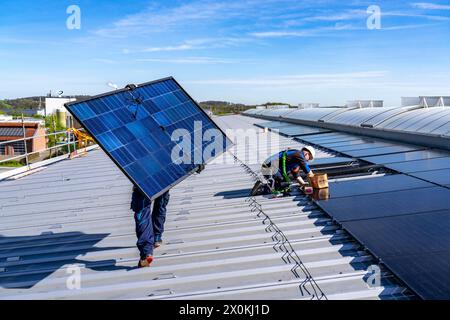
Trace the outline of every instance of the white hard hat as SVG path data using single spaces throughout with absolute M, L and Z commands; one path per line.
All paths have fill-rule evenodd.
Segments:
M 306 146 L 302 149 L 305 150 L 306 150 L 311 154 L 312 158 L 311 161 L 313 161 L 315 159 L 316 155 L 316 153 L 315 148 L 314 148 L 311 146 Z

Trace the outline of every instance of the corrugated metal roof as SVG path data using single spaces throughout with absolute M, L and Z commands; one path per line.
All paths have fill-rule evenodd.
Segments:
M 238 161 L 226 164 L 219 159 L 210 164 L 202 174 L 191 177 L 173 189 L 168 211 L 164 246 L 156 251 L 156 259 L 152 268 L 139 270 L 135 268 L 138 252 L 135 246 L 134 221 L 129 207 L 131 184 L 106 156 L 99 149 L 85 157 L 49 165 L 45 170 L 18 180 L 0 182 L 0 299 L 273 299 L 301 299 L 322 298 L 321 291 L 329 299 L 405 299 L 413 296 L 388 272 L 383 269 L 381 287 L 370 288 L 366 281 L 370 273 L 366 269 L 377 261 L 306 197 L 297 193 L 283 199 L 247 198 L 254 181 L 248 170 L 257 170 L 260 165 L 254 164 L 247 168 Z M 257 128 L 252 125 L 260 120 L 237 116 L 217 118 L 222 128 Z M 81 290 L 69 290 L 66 285 L 75 265 L 81 270 Z M 300 143 L 288 138 L 280 137 L 280 146 L 298 147 Z M 279 230 L 285 237 L 281 243 L 275 235 Z M 318 158 L 333 156 L 320 151 Z
M 0 127 L 0 137 L 10 137 L 12 136 L 23 137 L 23 129 L 18 127 Z
M 276 110 L 272 110 L 268 109 L 260 111 L 255 109 L 246 111 L 244 114 L 270 120 L 291 121 L 306 121 L 313 126 L 315 122 L 323 122 L 333 124 L 356 127 L 368 127 L 381 130 L 389 130 L 395 132 L 405 132 L 411 134 L 425 134 L 440 137 L 449 137 L 450 123 L 450 107 L 437 107 L 409 106 L 411 107 L 393 108 L 386 107 L 368 108 L 322 108 L 300 109 L 283 114 L 278 114 Z

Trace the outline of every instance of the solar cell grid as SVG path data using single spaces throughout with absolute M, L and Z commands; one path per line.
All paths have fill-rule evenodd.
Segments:
M 88 100 L 66 104 L 67 108 L 96 140 L 99 144 L 121 169 L 149 198 L 153 199 L 190 174 L 201 164 L 206 163 L 226 150 L 231 144 L 224 134 L 176 82 L 173 78 L 167 78 L 138 86 L 132 90 L 121 90 L 92 98 Z M 208 147 L 211 153 L 202 152 Z M 209 130 L 214 129 L 213 135 Z

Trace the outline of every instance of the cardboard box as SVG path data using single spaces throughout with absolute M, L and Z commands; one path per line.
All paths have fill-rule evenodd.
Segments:
M 315 200 L 319 201 L 324 200 L 328 200 L 330 197 L 329 189 L 327 188 L 323 188 L 325 189 L 315 189 L 312 195 L 312 198 Z
M 326 174 L 315 174 L 314 177 L 310 178 L 309 179 L 310 185 L 315 189 L 324 189 L 329 188 L 328 179 L 328 175 Z

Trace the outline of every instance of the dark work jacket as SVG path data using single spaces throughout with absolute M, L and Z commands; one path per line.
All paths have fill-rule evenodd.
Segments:
M 303 151 L 299 150 L 292 149 L 288 150 L 282 151 L 266 160 L 263 165 L 263 167 L 271 167 L 274 161 L 278 160 L 279 169 L 278 173 L 281 177 L 283 174 L 283 169 L 282 165 L 283 161 L 283 153 L 286 152 L 286 173 L 292 175 L 296 179 L 298 178 L 300 171 L 295 172 L 299 167 L 304 173 L 308 174 L 312 171 L 308 164 L 303 153 Z
M 287 153 L 286 162 L 286 171 L 289 175 L 290 172 L 296 180 L 297 179 L 299 175 L 299 171 L 295 172 L 293 171 L 300 167 L 300 169 L 306 174 L 310 174 L 311 170 L 306 160 L 305 160 L 303 151 L 299 150 L 295 150 L 291 150 L 283 151 L 279 153 L 280 172 L 282 170 L 281 163 L 282 163 L 283 153 L 285 152 Z

